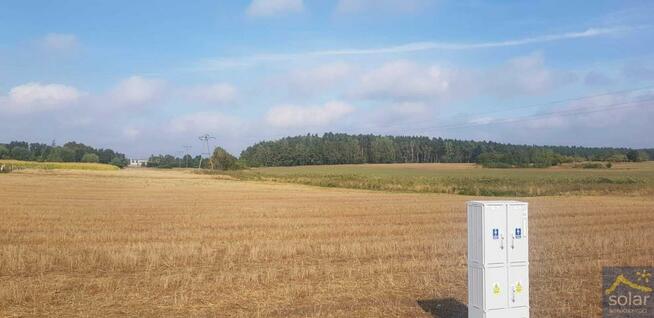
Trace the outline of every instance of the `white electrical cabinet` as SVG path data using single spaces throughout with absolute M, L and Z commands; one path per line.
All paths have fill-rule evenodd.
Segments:
M 468 201 L 467 206 L 468 234 L 468 318 L 529 318 L 529 272 L 528 249 L 528 206 L 527 202 L 511 201 Z

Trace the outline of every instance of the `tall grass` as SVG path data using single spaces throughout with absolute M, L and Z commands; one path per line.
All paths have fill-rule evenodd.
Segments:
M 94 170 L 98 171 L 100 170 L 105 171 L 114 170 L 118 170 L 119 168 L 113 165 L 97 163 L 79 163 L 57 162 L 41 162 L 29 161 L 7 160 L 0 160 L 0 165 L 5 165 L 6 167 L 10 167 L 10 170 L 19 169 L 34 169 L 51 170 L 56 169 L 79 170 Z

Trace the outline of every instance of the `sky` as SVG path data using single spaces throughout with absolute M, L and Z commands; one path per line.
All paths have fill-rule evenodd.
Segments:
M 146 158 L 153 153 L 181 154 L 188 145 L 194 155 L 203 151 L 199 136 L 210 133 L 212 146 L 219 145 L 236 154 L 256 142 L 289 136 L 330 132 L 412 135 L 546 145 L 654 147 L 654 4 L 650 1 L 599 1 L 306 0 L 182 1 L 149 0 L 133 1 L 66 0 L 56 1 L 7 0 L 0 2 L 0 143 L 15 140 L 60 144 L 73 140 L 97 147 L 112 148 L 134 158 Z

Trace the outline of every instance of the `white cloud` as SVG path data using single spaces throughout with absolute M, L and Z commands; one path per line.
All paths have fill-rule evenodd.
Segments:
M 232 133 L 237 133 L 242 123 L 240 119 L 235 117 L 218 112 L 199 112 L 197 113 L 185 114 L 172 119 L 169 126 L 173 132 L 180 133 Z
M 483 117 L 478 117 L 472 118 L 468 120 L 467 124 L 476 125 L 486 125 L 494 122 L 498 120 L 494 117 L 488 116 L 481 116 Z
M 415 101 L 447 101 L 464 99 L 482 95 L 503 97 L 512 96 L 544 94 L 576 80 L 576 76 L 572 73 L 548 68 L 545 64 L 542 54 L 537 53 L 514 58 L 502 65 L 489 69 L 480 70 L 448 68 L 433 64 L 420 64 L 404 60 L 389 62 L 369 71 L 361 76 L 359 83 L 352 88 L 349 93 L 351 97 L 374 100 Z
M 187 91 L 187 96 L 193 99 L 213 104 L 217 104 L 220 105 L 234 102 L 237 96 L 237 89 L 233 85 L 225 83 L 216 83 L 212 84 L 193 87 Z
M 545 67 L 543 54 L 535 53 L 530 55 L 518 57 L 511 60 L 506 64 L 493 71 L 485 75 L 484 83 L 488 92 L 500 96 L 531 95 L 536 95 L 548 92 L 553 89 L 569 83 L 577 79 L 574 74 L 567 72 L 553 70 Z
M 246 13 L 250 16 L 259 17 L 263 17 L 281 15 L 292 13 L 297 13 L 302 11 L 304 7 L 303 0 L 253 0 L 247 8 Z
M 421 102 L 393 102 L 389 104 L 383 104 L 376 105 L 367 112 L 364 121 L 356 125 L 368 131 L 382 132 L 392 134 L 407 134 L 406 127 L 413 127 L 416 122 L 423 122 L 428 118 L 432 118 L 434 109 L 430 108 L 428 104 Z
M 409 100 L 444 97 L 450 93 L 452 88 L 452 83 L 456 76 L 452 71 L 446 70 L 437 66 L 425 66 L 407 61 L 396 61 L 385 64 L 361 76 L 360 85 L 352 92 L 353 96 L 374 99 L 390 99 Z
M 337 12 L 346 14 L 351 13 L 367 13 L 371 11 L 381 11 L 393 13 L 402 12 L 414 12 L 436 2 L 432 0 L 339 0 L 336 9 Z
M 323 50 L 280 54 L 267 53 L 231 58 L 222 57 L 204 60 L 189 69 L 193 71 L 213 71 L 236 67 L 246 67 L 262 63 L 268 63 L 284 61 L 295 61 L 305 58 L 316 58 L 334 56 L 351 56 L 397 54 L 401 54 L 437 50 L 466 50 L 509 47 L 566 40 L 596 37 L 616 34 L 641 29 L 640 27 L 614 27 L 612 28 L 591 28 L 581 31 L 552 34 L 522 38 L 487 42 L 470 42 L 466 43 L 426 41 L 422 42 L 415 42 L 392 46 L 374 48 L 344 49 Z
M 425 103 L 419 102 L 402 102 L 397 104 L 392 105 L 389 109 L 393 112 L 398 115 L 405 116 L 411 116 L 420 115 L 424 114 L 428 112 L 429 108 Z
M 79 41 L 76 35 L 72 34 L 49 33 L 51 34 L 48 34 L 40 40 L 41 45 L 45 48 L 49 50 L 56 51 L 67 51 L 75 49 L 79 46 Z
M 12 88 L 9 93 L 9 96 L 12 102 L 20 105 L 29 104 L 41 104 L 56 105 L 76 101 L 82 95 L 75 87 L 58 84 L 43 84 L 32 82 Z
M 110 94 L 114 101 L 123 105 L 143 105 L 154 101 L 163 95 L 165 86 L 165 82 L 158 79 L 151 79 L 138 76 L 132 76 L 118 83 L 114 89 L 112 90 Z
M 336 62 L 317 66 L 317 67 L 293 71 L 288 77 L 281 80 L 287 85 L 290 92 L 294 94 L 299 94 L 306 95 L 318 92 L 323 92 L 336 86 L 342 83 L 350 77 L 352 70 L 351 66 L 346 63 L 340 62 Z
M 29 113 L 60 109 L 71 105 L 77 102 L 84 94 L 75 87 L 59 84 L 44 84 L 32 82 L 14 87 L 10 90 L 8 96 L 4 98 L 0 101 L 0 106 L 9 112 L 22 113 Z
M 133 127 L 127 127 L 123 129 L 123 135 L 128 138 L 132 139 L 138 137 L 141 133 L 142 132 L 138 129 Z
M 345 103 L 336 101 L 326 103 L 322 106 L 315 106 L 303 107 L 291 105 L 278 106 L 270 109 L 266 116 L 266 122 L 272 126 L 280 128 L 300 127 L 319 126 L 329 124 L 340 119 L 354 111 L 353 107 Z

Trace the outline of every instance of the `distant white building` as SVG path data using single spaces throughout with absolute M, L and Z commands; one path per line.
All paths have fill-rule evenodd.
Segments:
M 129 166 L 130 167 L 146 167 L 148 162 L 148 160 L 144 159 L 130 159 Z

